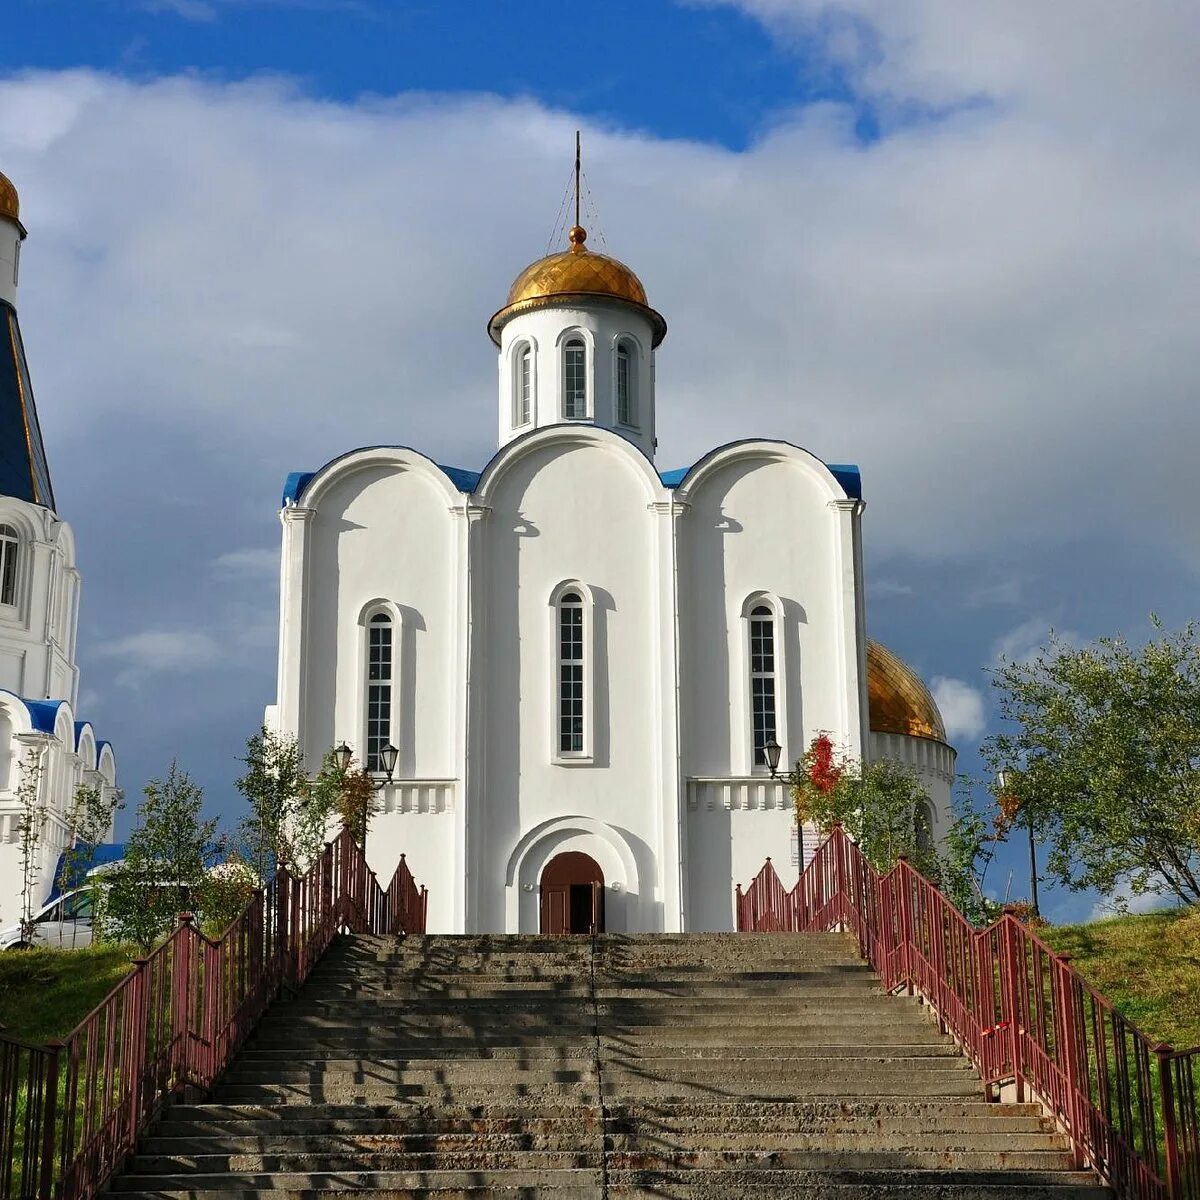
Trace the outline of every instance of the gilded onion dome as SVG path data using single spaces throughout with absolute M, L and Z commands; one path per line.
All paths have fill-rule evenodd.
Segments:
M 637 307 L 649 318 L 654 328 L 654 345 L 658 346 L 666 335 L 666 323 L 663 317 L 648 305 L 645 289 L 633 271 L 615 258 L 589 250 L 586 246 L 587 231 L 577 224 L 569 231 L 570 249 L 537 260 L 522 271 L 511 285 L 505 305 L 490 320 L 488 330 L 493 341 L 499 346 L 501 329 L 509 319 L 526 312 L 568 301 L 600 298 L 617 301 Z
M 19 224 L 19 197 L 16 187 L 4 174 L 0 172 L 0 219 L 7 219 Z
M 867 641 L 867 661 L 869 724 L 871 732 L 905 735 L 947 743 L 946 730 L 939 710 L 927 687 L 914 670 L 878 642 Z

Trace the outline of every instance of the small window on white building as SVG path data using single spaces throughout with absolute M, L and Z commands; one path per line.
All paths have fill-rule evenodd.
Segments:
M 561 596 L 558 603 L 558 751 L 560 755 L 582 755 L 585 750 L 585 683 L 584 608 L 583 599 L 579 593 L 570 590 Z
M 630 427 L 638 426 L 635 362 L 633 353 L 629 345 L 624 342 L 618 345 L 616 356 L 616 403 L 618 423 Z
M 20 542 L 16 529 L 9 524 L 0 524 L 0 605 L 15 605 L 16 599 L 18 557 Z
M 568 340 L 563 347 L 563 403 L 562 410 L 564 419 L 585 419 L 587 415 L 586 345 L 582 339 L 576 337 Z
M 367 654 L 366 735 L 365 769 L 373 773 L 382 770 L 381 750 L 391 743 L 394 658 L 394 623 L 388 613 L 375 613 L 368 622 Z
M 768 766 L 765 746 L 777 737 L 775 618 L 772 609 L 766 605 L 760 604 L 754 607 L 750 615 L 750 678 L 752 734 L 752 761 L 755 768 Z
M 934 824 L 933 809 L 931 803 L 926 799 L 918 802 L 914 812 L 914 828 L 915 840 L 918 850 L 927 853 L 932 852 L 934 848 Z
M 513 427 L 518 428 L 530 423 L 532 408 L 533 370 L 532 348 L 529 343 L 522 343 L 517 349 L 514 360 L 513 395 Z

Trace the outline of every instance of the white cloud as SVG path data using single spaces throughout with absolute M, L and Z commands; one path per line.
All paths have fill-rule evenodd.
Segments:
M 222 553 L 213 560 L 212 567 L 215 574 L 228 577 L 252 578 L 275 577 L 280 570 L 280 552 L 278 548 L 267 548 L 249 547 Z
M 1059 645 L 1068 648 L 1082 646 L 1084 639 L 1073 630 L 1052 629 L 1052 623 L 1044 617 L 1033 617 L 1019 624 L 998 638 L 993 646 L 993 661 L 997 664 L 1004 662 L 1029 663 L 1035 659 L 1044 647 L 1048 646 L 1052 632 Z
M 205 633 L 191 630 L 160 630 L 140 632 L 99 644 L 91 651 L 95 657 L 121 660 L 125 683 L 147 673 L 168 672 L 176 673 L 210 667 L 220 662 L 221 652 L 216 640 Z
M 1127 888 L 1120 888 L 1112 897 L 1102 898 L 1095 903 L 1088 918 L 1089 921 L 1104 920 L 1122 913 L 1141 914 L 1176 907 L 1179 900 L 1174 896 L 1153 891 L 1135 894 Z
M 585 127 L 590 172 L 612 251 L 635 266 L 672 327 L 658 366 L 660 462 L 685 465 L 719 442 L 756 432 L 792 438 L 829 459 L 862 463 L 875 553 L 972 554 L 990 545 L 1126 534 L 1200 557 L 1200 527 L 1161 519 L 1193 504 L 1189 428 L 1200 379 L 1190 314 L 1200 302 L 1200 257 L 1190 203 L 1200 198 L 1196 124 L 1167 92 L 1157 118 L 1175 143 L 1133 136 L 1100 108 L 1087 135 L 1038 99 L 907 127 L 866 148 L 849 134 L 853 114 L 826 104 L 781 121 L 747 153 Z M 86 439 L 99 422 L 164 422 L 199 441 L 196 453 L 241 465 L 273 495 L 285 469 L 314 466 L 356 443 L 400 440 L 475 467 L 494 449 L 494 357 L 482 327 L 519 268 L 543 251 L 578 120 L 526 102 L 484 97 L 317 103 L 277 79 L 225 86 L 186 78 L 139 84 L 80 72 L 23 76 L 0 84 L 0 158 L 21 188 L 28 227 L 21 306 L 40 394 L 72 402 L 43 405 L 47 435 L 61 463 L 65 438 Z
M 963 741 L 973 742 L 981 736 L 986 726 L 986 718 L 984 700 L 981 692 L 964 681 L 937 675 L 931 682 L 931 691 L 945 724 L 948 738 L 951 743 Z

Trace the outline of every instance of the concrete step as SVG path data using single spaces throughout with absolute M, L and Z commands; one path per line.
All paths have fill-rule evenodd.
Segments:
M 112 1189 L 114 1195 L 194 1199 L 308 1200 L 355 1191 L 378 1197 L 614 1198 L 647 1196 L 726 1200 L 784 1196 L 834 1200 L 1095 1200 L 1107 1194 L 1088 1173 L 1075 1171 L 1064 1140 L 1035 1106 L 987 1104 L 978 1078 L 915 1000 L 887 996 L 842 935 L 605 936 L 597 939 L 463 938 L 338 938 L 296 999 L 273 1007 L 205 1104 L 171 1106 Z
M 144 1170 L 160 1169 L 146 1165 L 158 1156 L 245 1155 L 320 1155 L 334 1149 L 340 1153 L 407 1153 L 552 1151 L 576 1152 L 601 1135 L 599 1122 L 586 1127 L 579 1123 L 543 1130 L 481 1130 L 411 1132 L 402 1122 L 391 1122 L 391 1128 L 370 1130 L 350 1129 L 333 1138 L 325 1130 L 302 1133 L 246 1132 L 167 1137 L 162 1132 L 143 1141 L 138 1166 Z M 808 1134 L 753 1131 L 691 1132 L 666 1137 L 661 1130 L 609 1133 L 605 1140 L 609 1150 L 627 1155 L 718 1153 L 798 1153 L 810 1155 L 830 1152 L 881 1153 L 898 1152 L 937 1155 L 957 1153 L 1065 1152 L 1066 1140 L 1045 1131 L 961 1134 L 956 1138 L 937 1128 L 901 1133 L 852 1129 Z

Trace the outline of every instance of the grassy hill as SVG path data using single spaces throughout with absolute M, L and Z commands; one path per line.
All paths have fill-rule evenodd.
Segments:
M 128 947 L 104 945 L 80 950 L 50 950 L 0 951 L 0 1027 L 7 1036 L 35 1044 L 61 1038 L 86 1016 L 129 971 L 134 950 Z
M 1200 1046 L 1200 907 L 1138 915 L 1127 915 L 1081 925 L 1048 927 L 1037 932 L 1057 951 L 1071 953 L 1075 966 L 1093 987 L 1106 996 L 1149 1037 L 1171 1044 L 1176 1050 Z

